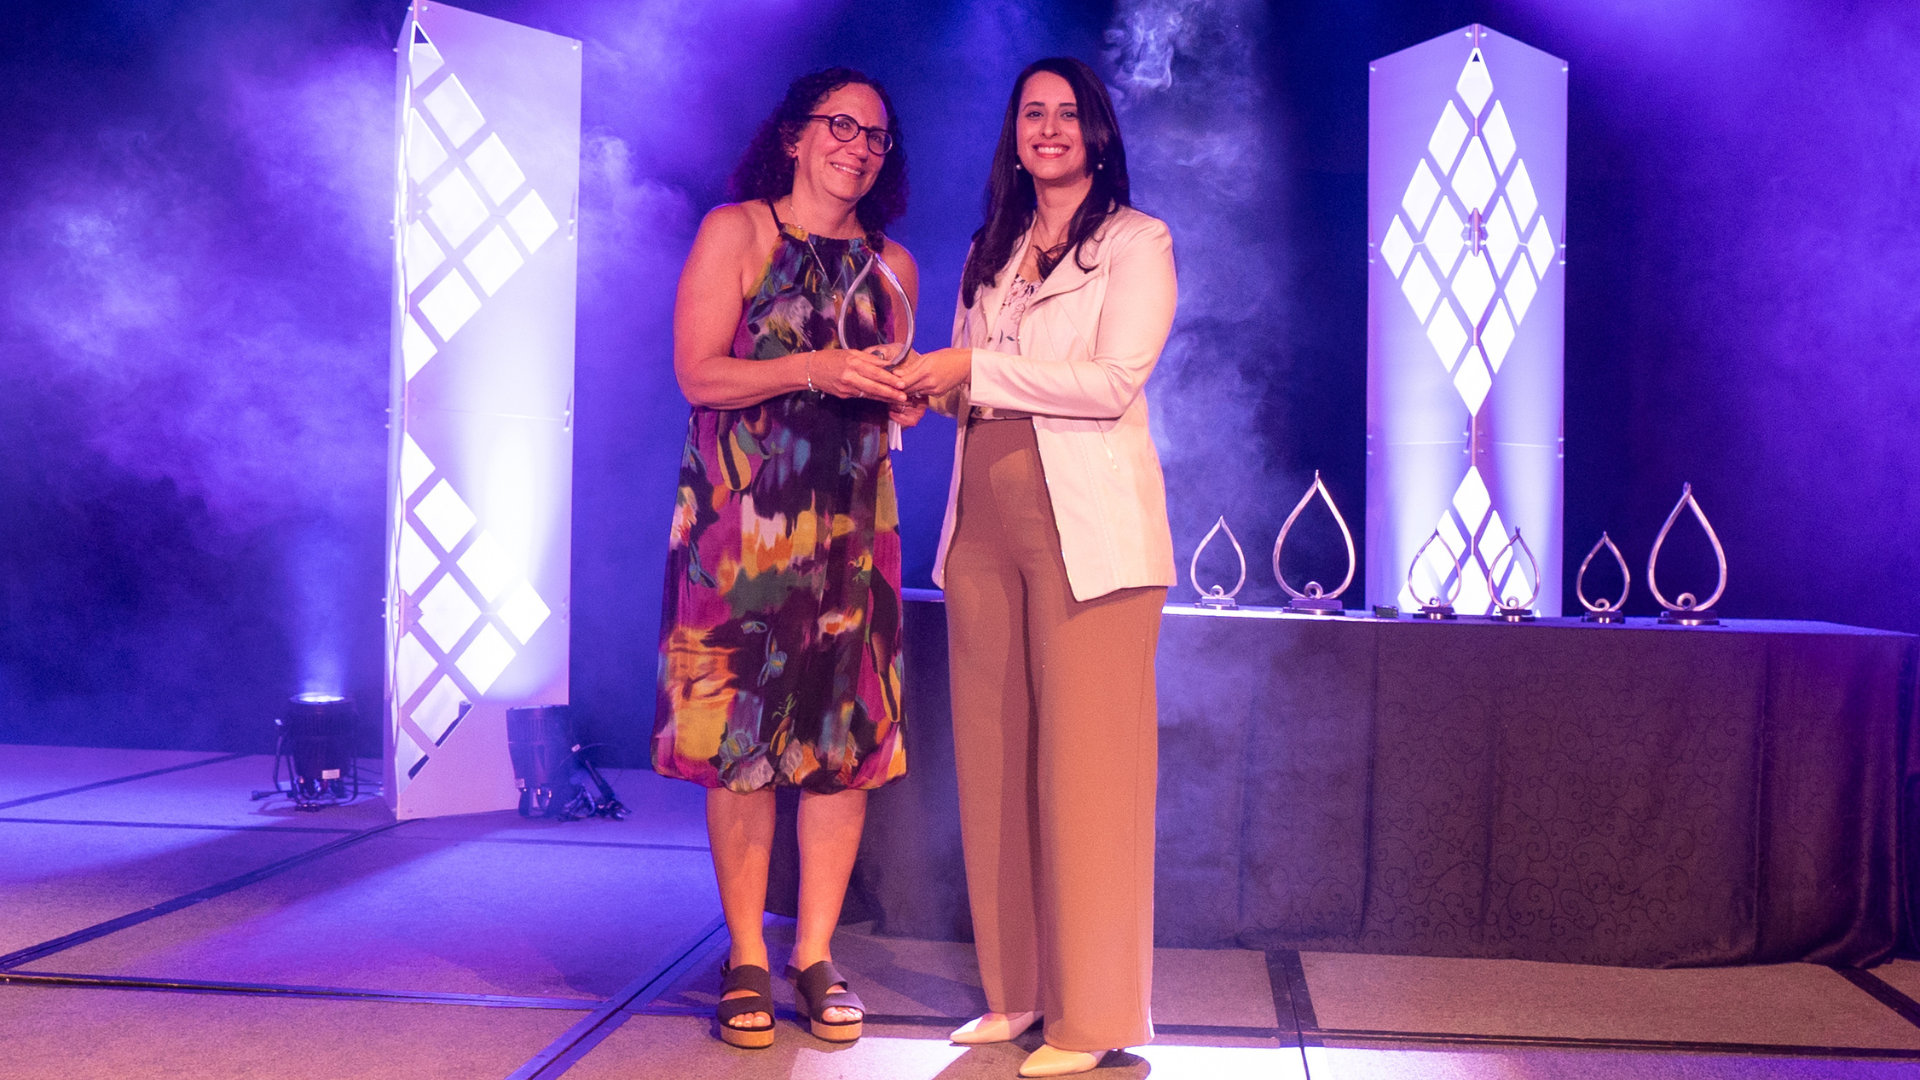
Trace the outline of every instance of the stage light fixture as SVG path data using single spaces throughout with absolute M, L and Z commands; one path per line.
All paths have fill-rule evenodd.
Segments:
M 276 719 L 277 740 L 272 790 L 253 792 L 255 800 L 279 795 L 291 798 L 300 809 L 309 810 L 350 802 L 359 797 L 360 787 L 355 748 L 355 735 L 359 717 L 352 699 L 343 696 L 319 693 L 302 693 L 287 700 L 282 717 Z M 284 767 L 288 779 L 283 787 L 280 773 Z
M 519 811 L 522 817 L 546 816 L 569 820 L 593 816 L 621 819 L 629 812 L 618 800 L 610 783 L 592 762 L 587 752 L 595 748 L 578 742 L 571 708 L 561 705 L 508 708 L 506 715 L 508 750 L 520 796 Z

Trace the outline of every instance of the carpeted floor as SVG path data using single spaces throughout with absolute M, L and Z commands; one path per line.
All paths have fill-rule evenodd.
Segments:
M 845 1047 L 814 1040 L 797 1021 L 787 987 L 776 983 L 781 1029 L 772 1051 L 733 1051 L 713 1039 L 711 1014 L 724 947 L 697 789 L 633 771 L 612 776 L 634 816 L 625 822 L 524 820 L 511 813 L 393 824 L 377 800 L 308 814 L 248 795 L 269 785 L 270 761 L 233 755 L 0 746 L 0 1077 L 500 1078 L 1010 1078 L 1038 1031 L 1011 1045 L 959 1048 L 945 1033 L 984 1007 L 970 946 L 877 936 L 866 926 L 844 927 L 835 954 L 872 1009 L 865 1039 Z M 1315 953 L 1162 949 L 1156 956 L 1155 1043 L 1109 1056 L 1097 1078 L 1267 1078 L 1870 1078 L 1920 1075 L 1920 963 L 1899 960 L 1866 974 L 1811 965 L 1660 971 L 1511 962 Z M 777 955 L 791 937 L 789 922 L 768 920 Z

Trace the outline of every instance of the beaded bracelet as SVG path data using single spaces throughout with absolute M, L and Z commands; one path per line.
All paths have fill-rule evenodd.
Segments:
M 805 362 L 805 374 L 808 391 L 818 393 L 811 379 L 811 356 L 809 355 Z

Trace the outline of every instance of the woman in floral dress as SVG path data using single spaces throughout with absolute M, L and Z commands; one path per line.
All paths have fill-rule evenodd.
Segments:
M 718 207 L 705 218 L 682 273 L 675 313 L 675 375 L 693 406 L 681 466 L 666 575 L 653 758 L 656 771 L 708 787 L 707 814 L 713 860 L 732 942 L 719 1016 L 721 1037 L 735 1046 L 766 1047 L 773 1038 L 767 948 L 761 933 L 778 785 L 799 787 L 800 903 L 789 976 L 796 980 L 817 1036 L 842 1041 L 859 1037 L 862 1009 L 831 964 L 830 945 L 863 826 L 867 792 L 903 776 L 900 550 L 888 441 L 889 420 L 910 426 L 922 414 L 874 352 L 892 321 L 878 268 L 859 278 L 871 259 L 884 259 L 913 299 L 918 271 L 910 255 L 882 232 L 905 204 L 905 162 L 891 105 L 879 84 L 850 69 L 831 69 L 798 79 L 753 141 L 732 180 L 738 202 Z M 858 277 L 844 322 L 847 341 L 839 341 L 839 309 Z

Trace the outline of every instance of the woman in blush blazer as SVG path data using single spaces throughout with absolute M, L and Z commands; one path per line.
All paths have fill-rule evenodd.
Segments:
M 927 396 L 957 419 L 956 465 L 934 573 L 947 598 L 953 715 L 969 897 L 988 1012 L 952 1034 L 961 1044 L 1010 1040 L 1045 1015 L 1045 1041 L 1022 1065 L 1021 1076 L 1055 1076 L 1092 1070 L 1106 1050 L 1149 1042 L 1157 735 L 1154 656 L 1165 590 L 1176 580 L 1162 475 L 1149 431 L 1145 385 L 1169 334 L 1177 297 L 1170 236 L 1164 223 L 1131 208 L 1124 151 L 1106 90 L 1084 62 L 1057 57 L 1034 63 L 1016 81 L 989 179 L 986 220 L 969 253 L 951 347 L 916 359 L 902 372 L 907 393 Z

